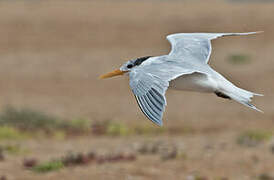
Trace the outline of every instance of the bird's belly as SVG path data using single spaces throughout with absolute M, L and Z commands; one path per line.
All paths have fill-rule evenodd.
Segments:
M 170 88 L 178 90 L 192 91 L 201 92 L 212 92 L 216 91 L 217 87 L 217 83 L 206 75 L 201 73 L 195 73 L 191 74 L 183 75 L 171 81 L 170 82 Z

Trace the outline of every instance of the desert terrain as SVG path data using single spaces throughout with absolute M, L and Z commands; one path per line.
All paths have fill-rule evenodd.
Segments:
M 28 135 L 23 138 L 2 138 L 0 129 L 0 143 L 3 158 L 0 162 L 0 178 L 10 180 L 61 179 L 143 180 L 156 179 L 217 180 L 274 179 L 274 88 L 273 78 L 274 74 L 274 3 L 269 1 L 242 2 L 225 0 L 192 1 L 132 0 L 82 0 L 78 1 L 62 0 L 33 1 L 29 0 L 2 0 L 0 4 L 0 93 L 0 126 L 2 130 L 7 127 Z M 164 115 L 164 126 L 160 128 L 150 122 L 141 112 L 129 87 L 128 76 L 103 80 L 99 80 L 98 76 L 119 67 L 128 60 L 143 56 L 167 54 L 171 48 L 165 37 L 169 34 L 183 32 L 248 32 L 250 31 L 265 31 L 256 35 L 220 38 L 212 42 L 213 48 L 210 65 L 237 86 L 264 95 L 253 99 L 253 103 L 265 113 L 260 113 L 245 107 L 235 102 L 220 98 L 214 95 L 170 90 L 166 94 L 168 106 Z M 27 109 L 43 113 L 66 121 L 84 119 L 88 126 L 86 132 L 68 133 L 58 129 L 57 135 L 48 135 L 43 129 L 35 130 L 10 125 L 4 117 L 7 107 L 11 107 L 16 110 Z M 47 172 L 40 172 L 27 167 L 26 162 L 32 159 L 39 162 L 45 162 L 62 157 L 69 153 L 87 153 L 92 151 L 97 154 L 95 160 L 85 161 Z M 103 158 L 114 154 L 130 154 L 130 158 Z M 8 147 L 20 147 L 19 153 L 11 153 Z M 98 133 L 97 124 L 105 130 Z

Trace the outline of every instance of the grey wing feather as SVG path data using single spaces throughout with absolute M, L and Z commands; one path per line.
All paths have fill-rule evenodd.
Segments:
M 151 63 L 143 64 L 138 67 L 136 67 L 129 72 L 130 82 L 130 86 L 140 108 L 147 118 L 158 125 L 162 126 L 162 119 L 166 104 L 165 93 L 169 85 L 169 81 L 170 81 L 184 74 L 188 74 L 192 73 L 196 71 L 191 66 L 186 64 L 173 61 L 168 61 L 163 57 L 154 57 L 151 61 Z
M 157 100 L 152 98 L 154 97 L 153 96 L 149 97 L 148 94 L 141 96 L 137 96 L 135 95 L 137 101 L 139 106 L 142 111 L 150 120 L 158 125 L 162 126 L 162 118 L 165 106 L 164 101 L 160 101 L 159 105 L 155 105 L 155 103 L 153 103 Z M 149 93 L 153 91 L 151 89 Z
M 142 111 L 147 117 L 149 119 L 156 124 L 162 126 L 162 119 L 166 104 L 165 93 L 167 89 L 169 84 L 168 81 L 165 81 L 156 76 L 153 75 L 149 73 L 146 73 L 139 69 L 140 70 L 136 70 L 129 73 L 130 79 L 130 86 L 134 94 L 136 99 L 139 106 Z
M 186 33 L 172 34 L 167 36 L 168 41 L 171 43 L 171 51 L 168 55 L 176 58 L 180 58 L 184 61 L 190 61 L 194 62 L 195 61 L 198 63 L 208 63 L 210 56 L 212 48 L 211 45 L 211 40 L 219 37 L 228 36 L 247 35 L 251 34 L 260 33 L 261 32 L 250 32 L 246 33 Z

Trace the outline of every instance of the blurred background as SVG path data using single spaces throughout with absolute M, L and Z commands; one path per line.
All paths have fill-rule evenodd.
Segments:
M 274 179 L 274 101 L 273 88 L 274 64 L 273 60 L 274 50 L 274 1 L 214 0 L 173 0 L 169 1 L 161 0 L 81 0 L 77 1 L 67 0 L 1 0 L 0 5 L 0 180 L 21 179 L 121 179 L 132 180 L 155 179 L 219 180 L 238 179 L 254 179 L 265 180 Z M 140 110 L 130 89 L 127 76 L 104 80 L 98 80 L 98 76 L 119 67 L 127 60 L 143 56 L 168 54 L 170 47 L 165 35 L 182 32 L 247 32 L 249 31 L 265 31 L 261 34 L 237 37 L 226 37 L 213 41 L 213 49 L 210 65 L 239 87 L 266 95 L 262 97 L 256 97 L 253 103 L 265 113 L 258 113 L 232 101 L 218 98 L 214 95 L 169 90 L 166 95 L 168 104 L 164 117 L 164 127 L 158 127 L 147 120 Z

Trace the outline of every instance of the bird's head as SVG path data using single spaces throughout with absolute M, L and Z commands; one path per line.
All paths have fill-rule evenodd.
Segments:
M 123 64 L 120 68 L 106 74 L 100 76 L 99 78 L 102 79 L 108 78 L 116 76 L 125 74 L 129 72 L 136 67 L 140 65 L 146 60 L 151 57 L 153 56 L 147 56 L 145 57 L 138 58 L 136 59 L 130 60 Z

